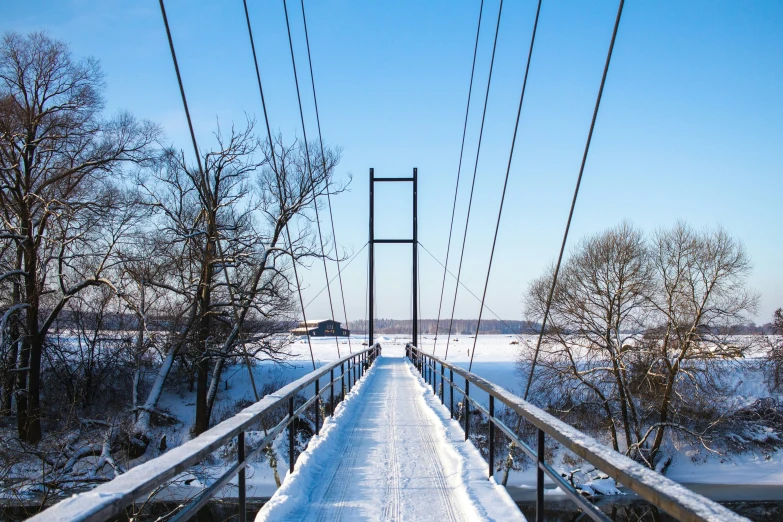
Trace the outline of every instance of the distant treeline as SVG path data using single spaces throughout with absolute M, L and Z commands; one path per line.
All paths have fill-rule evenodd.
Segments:
M 74 329 L 80 326 L 94 327 L 100 319 L 104 330 L 136 330 L 139 324 L 137 315 L 131 314 L 103 314 L 100 318 L 94 314 L 84 313 L 77 318 L 71 311 L 64 310 L 56 324 L 56 329 Z M 515 320 L 482 319 L 480 333 L 512 335 L 519 334 L 539 334 L 540 324 L 535 322 Z M 286 333 L 298 325 L 297 321 L 273 320 L 247 320 L 244 325 L 244 331 L 252 333 Z M 412 320 L 376 318 L 375 323 L 375 334 L 410 334 Z M 717 334 L 750 335 L 757 334 L 774 334 L 774 327 L 772 323 L 761 325 L 751 324 L 731 327 L 731 331 L 721 331 L 712 328 L 708 333 Z M 477 319 L 454 319 L 452 327 L 452 334 L 461 335 L 475 335 Z M 174 318 L 149 314 L 147 318 L 147 331 L 164 331 L 170 328 Z M 419 323 L 422 335 L 434 335 L 436 331 L 436 319 L 422 319 Z M 348 323 L 352 334 L 359 335 L 367 333 L 367 320 L 355 320 Z M 438 333 L 449 332 L 449 319 L 441 319 Z M 571 334 L 578 333 L 571 330 Z
M 503 334 L 507 335 L 526 334 L 538 334 L 540 330 L 540 323 L 529 321 L 510 320 L 504 321 L 494 319 L 482 320 L 479 334 Z M 412 320 L 405 320 L 377 318 L 374 322 L 375 334 L 410 334 L 412 327 Z M 774 334 L 774 327 L 772 323 L 762 325 L 751 324 L 732 327 L 730 331 L 721 331 L 721 329 L 711 329 L 709 333 L 716 334 L 748 335 L 759 334 Z M 454 319 L 452 326 L 452 334 L 461 335 L 471 335 L 476 333 L 477 319 Z M 435 335 L 437 319 L 423 319 L 419 321 L 421 335 Z M 350 328 L 352 335 L 366 334 L 368 321 L 363 320 L 350 321 Z M 449 319 L 441 319 L 438 333 L 448 332 L 449 326 Z M 579 333 L 571 330 L 570 334 Z M 646 332 L 640 331 L 635 333 L 642 334 Z
M 526 334 L 537 333 L 541 325 L 527 321 L 512 320 L 504 321 L 493 319 L 482 320 L 479 334 Z M 374 320 L 374 329 L 376 334 L 409 334 L 412 329 L 412 320 L 385 319 L 379 318 Z M 454 319 L 451 329 L 453 334 L 462 335 L 476 334 L 477 319 Z M 437 319 L 423 319 L 419 321 L 421 334 L 433 336 L 436 332 Z M 351 333 L 359 335 L 367 332 L 368 322 L 364 320 L 350 321 Z M 450 320 L 441 318 L 438 333 L 448 333 Z

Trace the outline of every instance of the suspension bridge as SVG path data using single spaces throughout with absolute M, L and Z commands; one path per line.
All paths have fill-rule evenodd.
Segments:
M 276 439 L 286 438 L 289 474 L 257 515 L 255 520 L 525 520 L 505 488 L 495 480 L 497 444 L 512 444 L 521 450 L 535 467 L 536 521 L 546 520 L 545 496 L 555 491 L 573 501 L 583 516 L 597 521 L 611 519 L 553 466 L 546 443 L 558 444 L 629 490 L 680 521 L 737 521 L 746 519 L 624 456 L 526 401 L 537 362 L 533 362 L 522 398 L 471 372 L 477 334 L 467 369 L 419 349 L 417 170 L 409 177 L 379 178 L 370 168 L 369 209 L 368 346 L 317 368 L 314 359 L 312 372 L 270 394 L 193 439 L 93 489 L 63 500 L 32 518 L 36 521 L 100 521 L 128 515 L 194 466 L 219 451 L 234 459 L 195 496 L 179 501 L 167 520 L 189 520 L 214 499 L 236 498 L 238 520 L 248 520 L 247 473 Z M 375 244 L 400 243 L 412 245 L 412 332 L 405 348 L 379 345 L 373 330 L 374 308 Z M 377 182 L 411 183 L 413 203 L 411 238 L 375 238 L 374 187 Z M 542 325 L 543 334 L 586 163 L 624 3 L 620 0 L 611 40 Z M 481 322 L 503 208 L 541 6 L 538 1 L 513 136 L 481 304 L 476 334 Z M 459 286 L 503 5 L 500 0 L 463 238 L 455 280 Z M 482 0 L 477 31 L 437 322 L 439 328 L 452 239 L 483 8 Z M 199 170 L 202 166 L 163 0 L 159 2 Z M 274 148 L 248 8 L 243 2 L 270 149 Z M 305 148 L 308 144 L 287 7 L 284 1 L 286 21 Z M 297 424 L 313 420 L 313 437 L 297 455 Z M 318 126 L 318 143 L 324 156 L 309 38 L 307 52 Z M 291 262 L 303 317 L 307 322 L 296 259 Z M 326 254 L 322 256 L 331 312 L 335 318 Z M 318 208 L 314 205 L 322 254 L 325 249 Z M 486 447 L 483 453 L 474 444 L 477 426 Z M 345 318 L 348 323 L 339 262 L 337 268 Z M 511 427 L 499 411 L 516 416 L 519 422 Z M 446 355 L 452 331 L 454 303 L 446 339 Z M 285 236 L 291 249 L 291 237 L 286 222 Z M 331 201 L 327 186 L 326 194 L 331 218 Z M 536 358 L 542 341 L 539 335 Z

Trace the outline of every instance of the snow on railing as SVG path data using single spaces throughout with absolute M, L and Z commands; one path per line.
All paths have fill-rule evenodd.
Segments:
M 497 427 L 537 464 L 536 521 L 544 521 L 544 474 L 548 475 L 554 482 L 583 512 L 594 520 L 611 520 L 577 490 L 544 460 L 545 436 L 551 437 L 566 448 L 644 499 L 681 521 L 695 522 L 710 521 L 747 521 L 749 520 L 617 452 L 501 387 L 442 359 L 425 353 L 409 343 L 406 347 L 406 355 L 445 405 L 446 400 L 444 389 L 448 384 L 451 415 L 454 419 L 454 390 L 458 392 L 489 420 L 489 476 L 494 474 L 494 432 Z M 495 416 L 495 401 L 499 401 L 535 427 L 537 432 L 536 449 L 531 448 L 511 429 Z M 490 395 L 488 409 L 469 395 L 471 384 Z M 470 408 L 463 407 L 465 438 L 468 440 Z M 454 373 L 464 379 L 464 390 L 454 382 Z
M 371 347 L 328 364 L 310 373 L 269 395 L 190 441 L 158 457 L 136 467 L 110 481 L 91 490 L 61 501 L 30 519 L 35 522 L 84 521 L 103 521 L 122 513 L 125 508 L 154 491 L 236 438 L 238 459 L 228 470 L 194 498 L 183 504 L 171 520 L 188 520 L 238 474 L 239 504 L 239 521 L 246 522 L 245 467 L 248 461 L 263 450 L 290 424 L 311 406 L 315 405 L 315 428 L 318 435 L 319 429 L 321 395 L 330 388 L 330 412 L 334 412 L 336 383 L 342 397 L 364 374 L 380 353 L 380 344 Z M 245 446 L 245 432 L 254 426 L 269 412 L 281 406 L 288 406 L 288 415 L 266 434 L 265 438 L 247 453 Z M 314 395 L 298 408 L 294 410 L 294 398 L 313 383 L 315 387 Z M 294 430 L 289 430 L 289 468 L 293 472 L 295 460 L 294 441 Z M 320 379 L 328 374 L 330 380 L 326 386 L 320 387 Z

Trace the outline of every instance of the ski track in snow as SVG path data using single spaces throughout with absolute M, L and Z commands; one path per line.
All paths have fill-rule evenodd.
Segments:
M 463 441 L 463 435 L 456 422 L 449 419 L 449 413 L 432 394 L 405 358 L 382 356 L 341 405 L 334 419 L 328 420 L 320 436 L 312 440 L 309 449 L 298 458 L 295 472 L 287 477 L 282 486 L 258 514 L 256 521 L 301 520 L 439 520 L 450 521 L 473 520 L 525 520 L 504 489 L 486 478 L 486 464 L 472 445 Z

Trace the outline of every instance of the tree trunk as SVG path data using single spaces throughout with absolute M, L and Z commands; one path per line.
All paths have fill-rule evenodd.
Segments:
M 225 366 L 225 357 L 220 357 L 215 363 L 212 373 L 212 378 L 209 387 L 206 399 L 206 412 L 207 418 L 211 418 L 212 413 L 222 372 Z
M 17 403 L 18 413 L 17 425 L 19 437 L 26 442 L 34 444 L 40 441 L 42 433 L 40 421 L 40 371 L 43 343 L 43 338 L 39 333 L 39 296 L 35 274 L 38 274 L 37 255 L 32 237 L 28 237 L 25 247 L 25 270 L 28 275 L 25 279 L 25 299 L 29 307 L 26 313 L 26 335 L 22 340 L 22 366 L 19 372 L 19 379 L 17 388 L 20 392 Z M 32 230 L 31 223 L 28 230 Z
M 200 355 L 197 364 L 196 403 L 196 413 L 193 434 L 197 436 L 209 429 L 209 414 L 207 410 L 208 380 L 210 367 L 209 350 L 208 345 L 211 333 L 210 321 L 211 291 L 213 268 L 212 262 L 215 257 L 215 242 L 210 238 L 217 237 L 216 231 L 211 230 L 212 234 L 208 236 L 203 263 L 203 270 L 202 285 L 199 291 L 199 304 L 200 314 L 198 335 L 196 344 L 197 350 L 204 350 L 204 355 Z
M 206 431 L 209 427 L 209 416 L 207 410 L 208 376 L 209 372 L 209 360 L 205 355 L 197 364 L 196 395 L 196 414 L 193 435 L 197 436 Z
M 12 370 L 16 368 L 18 355 L 18 328 L 12 327 L 10 336 L 12 340 L 8 353 L 4 362 L 4 369 L 2 387 L 2 396 L 0 399 L 0 415 L 9 416 L 13 413 L 12 409 L 13 403 L 12 401 L 15 387 L 15 381 L 14 374 Z
M 11 341 L 9 348 L 9 352 L 4 363 L 4 370 L 2 386 L 2 397 L 0 397 L 0 414 L 7 416 L 12 415 L 13 399 L 16 379 L 13 370 L 17 368 L 17 363 L 19 352 L 20 333 L 18 316 L 9 317 L 10 324 L 9 333 L 9 337 Z M 12 306 L 20 305 L 21 293 L 21 285 L 18 279 L 13 282 L 12 301 Z M 15 269 L 21 270 L 22 255 L 22 250 L 18 248 Z

